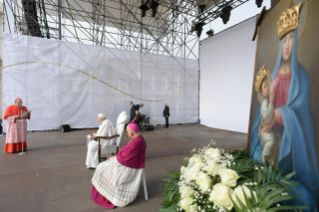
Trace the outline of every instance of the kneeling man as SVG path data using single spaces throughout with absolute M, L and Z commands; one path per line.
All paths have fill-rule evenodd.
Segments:
M 100 113 L 97 117 L 97 119 L 100 124 L 99 128 L 97 132 L 98 133 L 92 133 L 91 135 L 94 138 L 91 140 L 89 141 L 86 162 L 87 168 L 96 168 L 99 163 L 98 152 L 99 146 L 98 142 L 93 139 L 95 138 L 94 137 L 98 136 L 102 136 L 104 137 L 113 135 L 114 127 L 112 123 L 108 120 L 107 119 L 104 114 Z M 101 140 L 101 148 L 105 148 L 109 141 L 109 145 L 112 145 L 113 139 L 112 139 L 108 141 L 106 140 Z
M 106 208 L 112 209 L 116 207 L 123 207 L 134 201 L 139 191 L 140 184 L 145 163 L 146 142 L 139 132 L 138 126 L 134 123 L 130 123 L 127 127 L 127 134 L 132 140 L 120 150 L 116 156 L 110 156 L 107 161 L 100 163 L 97 167 L 92 180 L 92 196 L 94 203 L 95 203 Z

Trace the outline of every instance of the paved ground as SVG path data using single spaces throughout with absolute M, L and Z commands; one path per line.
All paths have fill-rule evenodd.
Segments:
M 90 192 L 91 180 L 94 170 L 88 170 L 85 165 L 86 149 L 86 134 L 88 134 L 93 130 L 78 130 L 67 133 L 54 132 L 38 133 L 28 133 L 28 151 L 26 155 L 20 156 L 17 154 L 0 153 L 0 211 L 25 212 L 45 211 L 48 212 L 65 212 L 78 211 L 85 212 L 106 211 L 108 210 L 94 204 L 91 199 Z M 114 210 L 118 212 L 155 212 L 160 206 L 162 199 L 162 188 L 163 184 L 161 180 L 165 177 L 163 173 L 168 173 L 172 170 L 178 170 L 182 163 L 182 159 L 187 156 L 194 147 L 200 147 L 208 144 L 212 138 L 221 146 L 230 150 L 244 148 L 246 141 L 247 134 L 238 133 L 219 130 L 209 128 L 199 125 L 175 125 L 167 129 L 160 127 L 155 127 L 155 131 L 143 132 L 148 145 L 146 157 L 146 174 L 149 196 L 149 200 L 145 201 L 142 186 L 136 200 L 131 204 L 124 208 L 118 208 Z M 5 135 L 0 138 L 0 148 L 3 152 L 5 141 Z M 122 146 L 129 140 L 126 134 L 122 141 Z

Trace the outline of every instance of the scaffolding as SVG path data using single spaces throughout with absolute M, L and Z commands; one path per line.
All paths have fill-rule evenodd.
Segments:
M 24 9 L 25 2 L 35 2 L 37 9 L 37 20 L 33 20 L 38 22 L 41 32 L 41 36 L 47 38 L 115 48 L 187 59 L 199 59 L 199 37 L 193 32 L 214 20 L 221 16 L 223 7 L 229 5 L 233 9 L 250 0 L 156 0 L 158 6 L 156 15 L 152 18 L 152 11 L 150 4 L 155 0 L 28 0 L 4 0 L 5 9 L 10 9 L 14 17 L 14 29 L 11 29 L 11 33 L 27 35 L 31 34 L 26 20 L 30 20 L 28 15 Z M 141 17 L 141 7 L 144 3 L 148 5 L 145 17 Z
M 145 2 L 140 0 L 40 0 L 36 0 L 38 21 L 43 37 L 54 39 L 115 48 L 169 56 L 188 59 L 198 59 L 198 48 L 199 40 L 195 34 L 189 33 L 193 19 L 195 19 L 198 13 L 196 0 L 160 0 L 156 15 L 152 18 L 152 9 L 147 10 L 145 17 L 141 17 L 141 11 L 139 7 Z M 29 35 L 28 26 L 26 22 L 27 15 L 23 7 L 23 1 L 19 0 L 4 0 L 4 2 L 14 15 L 14 28 L 11 33 Z

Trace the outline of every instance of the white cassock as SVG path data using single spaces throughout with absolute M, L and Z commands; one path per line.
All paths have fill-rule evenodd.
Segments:
M 94 140 L 90 140 L 88 144 L 88 147 L 86 161 L 87 168 L 96 168 L 99 163 L 98 152 L 99 146 L 98 142 Z M 112 123 L 109 120 L 105 119 L 99 127 L 98 132 L 97 130 L 96 136 L 110 136 L 114 135 L 114 127 Z M 101 149 L 106 147 L 107 145 L 107 141 L 111 146 L 113 143 L 113 139 L 107 140 L 103 140 L 105 139 L 101 140 Z

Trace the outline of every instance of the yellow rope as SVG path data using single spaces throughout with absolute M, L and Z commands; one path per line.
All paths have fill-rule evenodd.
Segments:
M 70 5 L 68 0 L 66 0 L 68 4 L 69 10 L 72 20 L 76 35 L 77 39 L 78 39 L 78 43 L 80 43 L 80 42 L 77 32 L 73 17 L 71 10 Z

